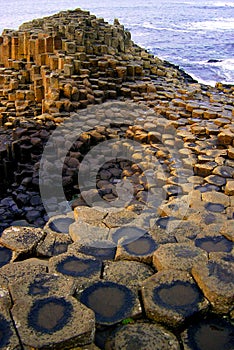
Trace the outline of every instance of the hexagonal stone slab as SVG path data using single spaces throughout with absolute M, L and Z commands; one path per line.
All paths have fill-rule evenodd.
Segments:
M 116 244 L 108 240 L 81 240 L 83 241 L 79 241 L 75 242 L 69 246 L 68 251 L 68 252 L 81 253 L 83 254 L 92 256 L 100 260 L 113 260 L 115 256 L 116 252 Z
M 155 252 L 153 258 L 153 264 L 157 270 L 171 269 L 175 267 L 179 270 L 183 270 L 190 271 L 192 267 L 199 263 L 203 261 L 207 261 L 207 253 L 203 250 L 194 246 L 192 243 L 177 243 L 173 244 L 169 243 L 170 244 L 165 244 L 160 246 Z
M 60 274 L 64 276 L 69 277 L 76 280 L 77 279 L 95 280 L 99 279 L 101 274 L 102 262 L 98 259 L 93 258 L 93 257 L 82 254 L 76 253 L 78 254 L 69 253 L 65 253 L 67 254 L 62 254 L 56 257 L 51 258 L 49 262 L 49 272 L 52 273 Z
M 209 261 L 205 261 L 201 262 L 197 265 L 192 268 L 192 274 L 195 280 L 200 288 L 203 292 L 206 297 L 210 302 L 214 311 L 218 313 L 225 314 L 233 309 L 233 301 L 234 279 L 234 260 L 233 255 L 229 254 L 223 254 L 213 253 Z
M 110 350 L 134 349 L 149 350 L 163 350 L 161 349 L 179 350 L 180 348 L 179 343 L 175 335 L 170 332 L 159 325 L 155 324 L 144 323 L 130 324 L 122 327 L 116 332 L 112 340 L 107 341 L 106 348 Z
M 0 268 L 5 265 L 12 261 L 13 255 L 13 254 L 12 250 L 7 248 L 3 246 L 0 246 Z
M 69 230 L 69 234 L 71 238 L 74 242 L 79 241 L 90 239 L 93 240 L 106 240 L 108 237 L 109 233 L 109 229 L 105 227 L 93 226 L 87 223 L 80 221 L 82 222 L 76 222 L 70 225 Z
M 103 278 L 105 280 L 126 285 L 129 288 L 137 292 L 144 280 L 153 275 L 155 272 L 151 267 L 143 263 L 133 261 L 129 261 L 121 260 L 123 261 L 106 262 L 104 263 Z
M 107 227 L 112 228 L 113 228 L 130 224 L 133 221 L 138 218 L 138 215 L 131 211 L 125 210 L 120 210 L 120 211 L 109 213 L 103 220 L 103 222 Z
M 135 293 L 128 288 L 124 285 L 111 282 L 107 281 L 103 282 L 101 281 L 95 283 L 87 288 L 81 293 L 80 297 L 80 301 L 95 312 L 96 322 L 103 325 L 112 325 L 117 323 L 128 317 L 133 317 L 140 316 L 141 312 L 141 308 L 139 300 L 136 297 Z
M 43 228 L 46 233 L 59 233 L 68 234 L 69 232 L 69 226 L 75 221 L 74 217 L 66 215 L 58 215 L 50 218 L 44 227 L 45 228 Z
M 52 232 L 47 234 L 43 241 L 38 244 L 36 248 L 36 255 L 43 257 L 49 257 L 56 256 L 58 255 L 66 252 L 68 248 L 69 244 L 71 244 L 72 240 L 70 236 L 66 234 L 62 233 L 54 233 Z
M 147 231 L 144 229 L 140 228 L 136 226 L 127 225 L 119 228 L 111 229 L 110 232 L 109 239 L 115 243 L 117 246 L 120 241 L 121 241 L 122 245 L 124 242 L 125 244 L 130 243 L 135 241 L 146 234 L 147 234 Z
M 0 308 L 0 348 L 3 349 L 16 350 L 20 350 L 21 348 L 18 337 L 17 337 L 12 320 L 10 315 L 8 311 L 3 309 L 4 308 Z
M 234 326 L 225 320 L 224 319 L 212 316 L 195 324 L 193 324 L 185 331 L 181 334 L 184 350 L 192 350 L 196 349 L 203 350 L 219 350 L 223 349 L 228 350 L 232 350 L 234 342 Z
M 83 206 L 81 207 L 76 207 L 74 210 L 74 216 L 76 221 L 81 222 L 83 222 L 82 221 L 91 225 L 103 227 L 105 227 L 105 226 L 102 222 L 102 221 L 107 214 L 108 212 L 103 208 L 96 207 L 98 208 L 92 207 L 93 208 Z
M 159 272 L 143 282 L 142 289 L 142 294 L 143 302 L 146 313 L 147 316 L 157 322 L 162 323 L 170 327 L 176 328 L 180 326 L 189 318 L 202 311 L 206 310 L 209 304 L 193 280 L 191 275 L 184 271 L 173 270 L 171 271 L 165 271 Z
M 1 276 L 0 277 L 0 307 L 1 311 L 2 309 L 6 310 L 10 310 L 10 309 L 12 305 L 11 297 L 9 293 L 8 287 L 8 283 L 7 279 Z
M 66 296 L 73 295 L 75 290 L 75 286 L 73 280 L 59 275 L 46 273 L 41 273 L 34 276 L 32 275 L 22 278 L 16 282 L 9 283 L 9 288 L 12 298 L 15 302 L 26 297 L 36 298 L 40 297 L 49 296 L 59 295 Z
M 120 243 L 117 248 L 115 260 L 133 260 L 150 264 L 152 261 L 153 255 L 158 246 L 158 245 L 150 235 L 146 234 L 133 241 L 128 243 L 123 239 L 119 241 Z
M 0 238 L 0 244 L 14 251 L 18 254 L 28 254 L 32 252 L 35 248 L 38 243 L 42 240 L 45 235 L 45 233 L 42 229 L 30 227 L 11 226 L 3 231 L 2 235 Z
M 95 327 L 95 320 L 93 311 L 89 309 L 80 303 L 73 297 L 67 297 L 51 296 L 38 299 L 27 298 L 15 304 L 12 310 L 13 320 L 17 325 L 17 329 L 22 343 L 25 348 L 44 349 L 52 348 L 56 349 L 67 348 L 71 348 L 91 343 L 93 339 Z
M 225 237 L 233 242 L 234 242 L 234 229 L 233 231 L 234 220 L 228 220 L 224 222 L 220 230 L 220 233 L 225 236 Z
M 15 262 L 8 264 L 4 266 L 0 269 L 0 276 L 4 277 L 8 282 L 14 282 L 18 281 L 18 279 L 29 276 L 29 274 L 35 275 L 41 273 L 46 273 L 47 271 L 47 267 L 42 261 L 41 263 L 39 259 L 37 259 L 33 261 L 30 259 L 20 262 Z

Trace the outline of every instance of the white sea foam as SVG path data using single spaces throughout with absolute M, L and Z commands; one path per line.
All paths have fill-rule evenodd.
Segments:
M 230 2 L 226 1 L 228 2 L 224 1 L 226 2 L 220 1 L 213 3 L 213 6 L 218 7 L 234 7 L 234 2 Z
M 212 20 L 208 21 L 204 21 L 194 22 L 193 23 L 189 22 L 185 26 L 191 30 L 234 30 L 234 18 L 226 19 L 221 18 L 219 19 Z

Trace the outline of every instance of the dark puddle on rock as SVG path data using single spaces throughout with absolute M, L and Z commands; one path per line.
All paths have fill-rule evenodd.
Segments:
M 50 298 L 36 300 L 31 309 L 28 316 L 28 324 L 37 331 L 43 333 L 52 334 L 57 331 L 63 328 L 71 318 L 73 309 L 72 304 L 63 298 L 49 297 Z
M 198 254 L 198 252 L 193 250 L 186 247 L 178 247 L 176 245 L 174 249 L 175 255 L 178 258 L 195 258 Z
M 73 222 L 74 224 L 74 219 L 68 217 L 66 218 L 57 218 L 50 222 L 49 224 L 49 228 L 53 231 L 59 233 L 69 233 L 69 227 Z
M 94 274 L 98 271 L 101 271 L 101 268 L 102 264 L 100 260 L 85 259 L 81 259 L 77 257 L 73 256 L 68 256 L 57 265 L 57 271 L 61 272 L 63 274 L 75 277 L 89 277 Z
M 209 237 L 199 238 L 195 240 L 195 245 L 200 248 L 208 252 L 208 253 L 213 252 L 229 252 L 231 251 L 233 247 L 233 243 L 225 238 L 225 237 L 220 236 L 222 237 Z
M 148 235 L 143 235 L 145 236 L 141 237 L 135 241 L 128 244 L 124 245 L 125 250 L 130 254 L 140 256 L 149 255 L 153 253 L 157 248 L 157 246 L 154 240 Z
M 224 211 L 225 209 L 224 205 L 217 203 L 209 203 L 211 202 L 207 203 L 205 206 L 205 209 L 211 212 L 220 213 Z
M 79 252 L 83 253 L 84 254 L 93 256 L 97 259 L 104 260 L 113 260 L 115 256 L 116 252 L 116 245 L 113 243 L 109 241 L 105 241 L 105 243 L 99 241 L 95 241 L 89 245 L 89 244 L 82 246 L 79 248 Z
M 207 185 L 202 185 L 204 186 L 200 185 L 195 187 L 195 188 L 193 189 L 198 190 L 202 193 L 213 191 L 220 191 L 220 188 L 217 186 L 210 184 L 205 184 Z
M 110 325 L 119 322 L 125 318 L 131 316 L 131 311 L 134 305 L 135 301 L 135 297 L 131 290 L 124 286 L 116 283 L 110 282 L 97 282 L 83 291 L 80 298 L 80 301 L 95 312 L 96 319 L 96 323 Z
M 112 237 L 113 241 L 117 244 L 120 239 L 123 239 L 122 244 L 128 244 L 135 241 L 146 234 L 148 232 L 145 230 L 141 229 L 137 227 L 131 226 L 126 226 L 116 230 Z
M 211 276 L 213 275 L 218 279 L 225 283 L 233 283 L 234 279 L 234 274 L 233 270 L 231 270 L 229 266 L 225 264 L 226 265 L 222 264 L 222 265 L 217 262 L 209 261 L 208 263 L 208 267 L 209 273 Z
M 13 334 L 11 328 L 10 322 L 8 322 L 1 314 L 0 317 L 0 348 L 2 348 L 7 349 L 7 345 L 9 345 L 9 341 L 11 337 Z
M 54 282 L 56 283 L 59 277 L 55 275 L 51 276 L 52 275 L 38 275 L 37 277 L 36 275 L 34 282 L 31 283 L 29 287 L 29 291 L 28 294 L 31 295 L 35 296 L 36 295 L 44 295 L 48 294 L 50 288 L 50 284 Z
M 5 247 L 0 247 L 0 267 L 1 267 L 9 263 L 12 257 L 12 251 L 9 249 Z
M 156 222 L 156 225 L 161 228 L 164 229 L 166 229 L 169 222 L 173 220 L 177 220 L 176 219 L 175 217 L 161 217 L 163 218 L 159 218 Z
M 230 323 L 223 319 L 214 316 L 211 318 L 210 316 L 209 318 L 189 327 L 187 331 L 188 339 L 187 341 L 190 349 L 199 350 L 233 350 L 234 346 L 234 327 Z
M 153 294 L 153 299 L 155 303 L 169 309 L 171 309 L 183 314 L 185 316 L 191 314 L 191 311 L 197 310 L 197 304 L 202 301 L 203 297 L 202 293 L 198 289 L 195 284 L 192 284 L 188 282 L 176 281 L 170 284 L 163 284 L 155 288 Z

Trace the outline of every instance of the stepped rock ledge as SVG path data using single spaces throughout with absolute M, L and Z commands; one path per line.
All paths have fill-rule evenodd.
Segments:
M 112 25 L 86 11 L 74 9 L 22 24 L 18 30 L 5 29 L 0 37 L 0 349 L 106 349 L 183 350 L 234 349 L 234 133 L 234 86 L 217 83 L 215 87 L 200 84 L 178 67 L 154 56 L 133 42 L 130 33 L 115 19 Z

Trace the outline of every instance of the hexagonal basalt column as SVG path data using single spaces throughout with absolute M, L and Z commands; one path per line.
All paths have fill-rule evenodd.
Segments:
M 80 303 L 73 297 L 65 297 L 52 296 L 34 300 L 27 298 L 14 305 L 12 312 L 14 322 L 17 324 L 17 329 L 22 343 L 25 348 L 44 349 L 54 348 L 55 349 L 68 348 L 73 348 L 77 346 L 81 346 L 92 342 L 94 334 L 95 321 L 93 312 Z
M 134 226 L 129 225 L 121 227 L 120 228 L 112 229 L 110 231 L 109 239 L 113 241 L 117 246 L 120 241 L 121 241 L 122 244 L 125 244 L 133 242 L 145 235 L 147 234 L 147 231 L 141 228 Z
M 106 348 L 112 350 L 120 350 L 127 349 L 131 346 L 131 349 L 158 350 L 166 349 L 175 350 L 179 350 L 180 348 L 179 343 L 175 335 L 165 329 L 161 326 L 156 324 L 142 323 L 138 323 L 136 324 L 131 324 L 121 327 L 115 334 L 114 338 L 106 342 Z
M 218 313 L 225 314 L 233 309 L 233 301 L 234 279 L 234 272 L 233 255 L 229 254 L 225 254 L 213 253 L 209 261 L 205 261 L 192 268 L 192 274 L 194 278 L 206 297 L 210 302 L 212 306 L 214 311 Z
M 69 247 L 68 252 L 80 253 L 91 256 L 95 257 L 95 258 L 103 261 L 104 260 L 113 260 L 115 256 L 116 252 L 116 244 L 108 240 L 84 240 L 73 243 Z
M 202 311 L 206 310 L 209 304 L 191 277 L 187 272 L 175 270 L 173 271 L 165 271 L 159 272 L 143 282 L 142 289 L 142 296 L 146 314 L 150 318 L 157 322 L 162 323 L 170 327 L 176 328 L 180 326 L 189 318 Z
M 5 278 L 8 282 L 16 282 L 20 279 L 22 278 L 29 277 L 29 274 L 35 276 L 36 274 L 45 273 L 47 272 L 47 266 L 40 261 L 39 259 L 35 259 L 35 261 L 31 261 L 30 259 L 24 261 L 11 263 L 4 266 L 0 269 L 0 276 Z
M 103 325 L 110 325 L 115 324 L 128 317 L 135 317 L 141 315 L 141 307 L 139 302 L 135 294 L 128 288 L 124 285 L 106 281 L 107 282 L 99 282 L 95 283 L 83 291 L 80 296 L 80 301 L 95 312 L 96 322 Z
M 45 232 L 48 233 L 52 233 L 56 232 L 57 233 L 61 233 L 68 234 L 69 232 L 69 226 L 76 220 L 72 217 L 67 215 L 59 215 L 57 216 L 51 217 L 44 227 Z
M 202 350 L 219 350 L 223 349 L 228 350 L 232 350 L 234 342 L 234 327 L 230 323 L 223 319 L 212 316 L 198 323 L 192 325 L 185 331 L 181 334 L 184 350 L 193 350 L 197 349 Z
M 100 278 L 102 263 L 101 261 L 90 256 L 88 257 L 83 254 L 76 254 L 68 253 L 66 254 L 62 254 L 57 257 L 51 258 L 49 262 L 49 271 L 52 273 L 58 273 L 64 276 L 72 278 L 76 280 L 82 279 L 91 280 L 96 280 Z
M 16 252 L 16 255 L 26 254 L 30 254 L 35 248 L 38 243 L 42 240 L 45 235 L 45 233 L 42 229 L 30 227 L 11 226 L 3 231 L 2 235 L 0 238 L 0 243 L 4 246 L 10 249 L 15 252 Z
M 233 248 L 233 242 L 230 241 L 223 236 L 218 234 L 212 234 L 208 235 L 204 234 L 205 235 L 199 235 L 195 240 L 195 245 L 200 248 L 204 250 L 208 253 L 213 252 L 230 252 Z
M 128 243 L 122 242 L 118 245 L 115 259 L 118 260 L 133 260 L 147 263 L 151 263 L 153 255 L 158 246 L 154 240 L 150 235 L 145 234 L 145 235 L 133 241 Z
M 137 292 L 143 281 L 154 274 L 154 270 L 149 266 L 143 263 L 132 261 L 120 260 L 122 261 L 106 262 L 104 263 L 103 278 L 105 280 L 126 285 L 130 289 Z
M 73 280 L 59 275 L 46 273 L 41 273 L 34 276 L 29 274 L 29 276 L 20 279 L 20 281 L 14 282 L 9 283 L 9 288 L 12 298 L 15 302 L 26 297 L 36 298 L 40 297 L 49 296 L 59 295 L 68 296 L 74 294 L 75 288 L 74 282 Z
M 199 263 L 203 261 L 207 261 L 207 253 L 203 250 L 194 246 L 192 243 L 177 243 L 173 244 L 169 243 L 170 244 L 165 244 L 160 246 L 155 252 L 153 258 L 153 263 L 157 270 L 171 269 L 171 268 L 175 267 L 179 270 L 183 270 L 190 271 L 192 267 Z

